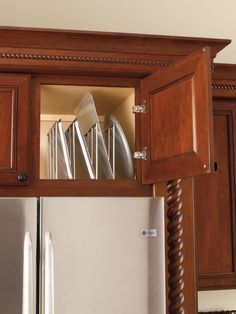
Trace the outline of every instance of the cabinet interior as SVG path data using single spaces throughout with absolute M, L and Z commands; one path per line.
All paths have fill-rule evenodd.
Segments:
M 120 87 L 79 86 L 75 85 L 56 85 L 42 84 L 40 88 L 40 179 L 132 179 L 135 177 L 134 173 L 128 175 L 125 170 L 123 171 L 121 163 L 124 163 L 124 168 L 128 163 L 132 163 L 132 156 L 134 151 L 135 141 L 135 117 L 132 111 L 135 101 L 135 97 L 134 88 Z M 52 157 L 50 148 L 53 144 L 48 144 L 52 137 L 49 134 L 55 122 L 60 120 L 63 126 L 70 164 L 72 169 L 72 177 L 62 174 L 58 169 L 56 175 L 51 173 L 52 164 Z M 77 154 L 73 156 L 73 150 L 71 142 L 76 141 L 74 136 L 68 137 L 70 125 L 77 119 L 84 137 L 84 142 L 88 151 L 93 170 L 94 177 L 91 177 L 84 161 L 84 151 L 77 149 Z M 104 149 L 101 153 L 99 138 L 94 145 L 95 134 L 93 130 L 93 144 L 91 144 L 91 135 L 85 135 L 85 130 L 93 126 L 89 124 L 94 120 L 95 111 L 92 112 L 92 120 L 90 121 L 91 112 L 87 113 L 95 105 L 97 117 L 104 138 L 107 156 L 104 156 Z M 103 162 L 103 158 L 108 158 L 112 173 L 112 177 L 107 177 L 106 172 L 99 168 L 106 167 Z M 85 99 L 88 95 L 93 103 L 91 106 L 86 103 Z M 53 151 L 61 151 L 57 143 L 53 147 Z M 78 112 L 80 112 L 81 102 L 85 115 L 81 116 Z M 125 145 L 124 151 L 122 151 L 122 146 L 127 139 L 128 149 Z M 115 129 L 109 130 L 111 121 L 113 126 L 115 120 Z M 76 145 L 82 148 L 78 140 Z M 89 117 L 89 121 L 85 122 L 86 118 Z M 96 154 L 93 152 L 96 146 Z M 118 127 L 122 127 L 122 132 Z M 62 163 L 59 159 L 58 164 Z M 53 159 L 56 158 L 54 153 Z M 113 118 L 107 118 L 108 116 Z

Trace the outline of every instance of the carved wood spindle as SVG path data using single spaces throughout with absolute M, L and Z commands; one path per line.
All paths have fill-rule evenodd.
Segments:
M 168 237 L 167 241 L 168 245 L 168 258 L 169 262 L 168 266 L 169 278 L 168 282 L 169 286 L 169 314 L 184 314 L 184 283 L 183 276 L 184 272 L 183 263 L 183 228 L 182 224 L 183 216 L 181 211 L 182 207 L 181 195 L 182 191 L 181 184 L 181 180 L 181 179 L 168 181 L 167 186 L 168 195 L 167 198 L 167 203 L 168 207 L 167 211 L 168 223 L 167 227 L 168 233 Z

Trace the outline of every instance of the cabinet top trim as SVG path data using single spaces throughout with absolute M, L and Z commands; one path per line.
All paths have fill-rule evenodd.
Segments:
M 192 52 L 205 46 L 211 47 L 211 53 L 213 58 L 221 50 L 228 45 L 231 41 L 227 39 L 198 38 L 190 37 L 165 36 L 151 35 L 101 32 L 75 31 L 45 29 L 25 28 L 9 27 L 0 27 L 0 47 L 36 48 L 73 50 L 84 51 L 118 52 L 136 53 L 140 54 L 144 53 L 149 54 L 176 55 L 181 56 L 189 54 Z
M 170 65 L 173 61 L 169 60 L 148 60 L 144 59 L 124 58 L 101 57 L 76 56 L 74 55 L 52 55 L 48 54 L 16 53 L 12 53 L 0 52 L 0 58 L 3 59 L 8 59 L 31 60 L 54 61 L 58 61 L 81 62 L 86 62 L 105 63 L 109 63 L 130 64 L 158 66 L 166 66 Z
M 213 79 L 216 80 L 234 80 L 236 85 L 236 64 L 225 64 L 215 63 L 213 67 Z
M 234 80 L 213 80 L 212 85 L 213 91 L 213 95 L 214 97 L 233 98 L 235 99 L 236 97 L 236 81 Z
M 212 86 L 213 89 L 217 89 L 222 90 L 220 89 L 227 90 L 235 90 L 236 92 L 236 84 L 232 84 L 218 83 L 213 83 Z

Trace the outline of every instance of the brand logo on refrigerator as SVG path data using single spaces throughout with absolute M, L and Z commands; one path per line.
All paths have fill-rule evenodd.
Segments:
M 156 229 L 142 229 L 140 233 L 141 235 L 141 237 L 156 237 L 157 235 Z

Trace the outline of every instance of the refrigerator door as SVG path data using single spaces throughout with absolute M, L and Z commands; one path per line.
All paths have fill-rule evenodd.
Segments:
M 36 314 L 36 303 L 35 299 L 36 293 L 36 240 L 37 218 L 37 198 L 0 198 L 0 248 L 1 252 L 0 261 L 0 314 Z
M 89 197 L 69 198 L 41 198 L 41 238 L 42 258 L 41 272 L 42 278 L 41 309 L 40 314 L 89 314 L 93 313 L 100 314 L 154 314 L 158 313 L 165 314 L 165 262 L 164 239 L 164 206 L 162 198 L 117 198 Z

